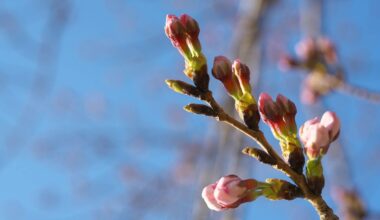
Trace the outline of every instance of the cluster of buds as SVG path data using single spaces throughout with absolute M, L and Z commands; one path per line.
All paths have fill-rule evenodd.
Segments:
M 218 181 L 205 187 L 202 192 L 202 197 L 209 209 L 217 211 L 227 210 L 233 208 L 235 208 L 244 203 L 253 201 L 260 196 L 264 196 L 271 200 L 278 200 L 282 199 L 291 200 L 296 198 L 302 196 L 302 193 L 298 187 L 286 181 L 278 179 L 267 179 L 266 182 L 260 182 L 254 179 L 249 179 L 243 180 L 239 177 L 235 175 L 229 175 L 220 178 Z
M 167 85 L 176 92 L 195 97 L 207 103 L 207 105 L 193 103 L 185 106 L 185 110 L 194 113 L 218 118 L 239 129 L 253 138 L 263 146 L 264 150 L 248 147 L 243 149 L 243 153 L 255 158 L 259 161 L 272 166 L 283 171 L 291 177 L 298 186 L 292 184 L 284 180 L 276 179 L 268 179 L 264 182 L 260 182 L 254 179 L 242 179 L 235 175 L 224 176 L 216 182 L 205 187 L 202 192 L 202 196 L 207 206 L 212 210 L 219 211 L 235 208 L 244 203 L 254 201 L 260 196 L 273 200 L 291 200 L 299 197 L 308 196 L 307 192 L 298 188 L 305 186 L 297 181 L 298 177 L 303 177 L 303 169 L 305 162 L 304 151 L 308 158 L 306 173 L 308 186 L 316 194 L 320 194 L 324 184 L 323 171 L 321 161 L 322 156 L 327 152 L 330 143 L 338 137 L 340 127 L 339 121 L 334 113 L 326 111 L 321 120 L 313 119 L 306 122 L 299 130 L 301 140 L 305 147 L 303 149 L 297 135 L 297 126 L 295 120 L 297 110 L 295 104 L 284 96 L 278 95 L 275 101 L 266 93 L 261 93 L 258 103 L 252 93 L 250 82 L 250 71 L 248 66 L 236 60 L 232 63 L 228 58 L 221 56 L 216 57 L 213 64 L 212 75 L 218 80 L 222 82 L 227 92 L 235 100 L 235 108 L 247 126 L 241 124 L 225 113 L 215 100 L 208 88 L 209 78 L 207 71 L 207 62 L 201 50 L 201 46 L 198 39 L 199 29 L 197 22 L 188 15 L 183 15 L 178 18 L 173 15 L 167 15 L 165 31 L 172 43 L 179 51 L 185 60 L 185 74 L 194 81 L 194 86 L 179 80 L 166 80 Z M 336 60 L 336 56 L 332 45 L 326 41 L 320 40 L 317 47 L 314 41 L 308 41 L 298 46 L 297 53 L 303 60 L 289 60 L 291 65 L 303 65 L 310 66 L 313 60 L 322 53 L 327 62 Z M 280 143 L 283 157 L 289 165 L 284 168 L 283 160 L 279 158 L 270 146 L 266 145 L 267 141 L 259 129 L 258 124 L 261 118 L 270 127 L 274 136 Z
M 300 68 L 305 70 L 309 73 L 304 82 L 302 87 L 301 100 L 306 104 L 312 104 L 316 102 L 319 97 L 328 93 L 339 85 L 342 79 L 342 73 L 338 65 L 338 59 L 336 50 L 334 44 L 328 39 L 324 37 L 314 39 L 308 38 L 301 41 L 295 46 L 296 58 L 289 55 L 285 55 L 280 58 L 279 64 L 279 68 L 284 71 L 288 71 L 290 69 Z M 336 77 L 324 77 L 328 74 L 336 74 Z
M 304 150 L 308 158 L 306 166 L 306 176 L 310 187 L 316 194 L 320 194 L 324 185 L 323 168 L 321 162 L 322 157 L 327 153 L 330 144 L 339 136 L 340 128 L 340 122 L 338 118 L 334 112 L 327 111 L 323 115 L 321 119 L 316 118 L 306 121 L 301 127 L 299 131 L 300 138 L 304 146 Z
M 258 111 L 257 104 L 255 99 L 252 95 L 252 91 L 250 83 L 250 71 L 248 66 L 244 64 L 239 60 L 235 60 L 233 63 L 227 58 L 223 56 L 217 56 L 214 60 L 212 71 L 214 77 L 222 82 L 227 92 L 235 101 L 235 106 L 236 110 L 239 114 L 240 118 L 243 119 L 246 124 L 249 128 L 254 130 L 258 130 L 258 125 L 260 118 Z
M 282 151 L 283 156 L 291 167 L 294 170 L 299 173 L 302 173 L 303 167 L 305 161 L 301 145 L 297 137 L 297 126 L 295 121 L 295 117 L 297 110 L 295 104 L 284 96 L 279 94 L 276 98 L 276 101 L 273 101 L 271 97 L 266 93 L 261 93 L 259 99 L 259 110 L 261 117 L 266 124 L 270 127 L 273 134 L 276 139 L 279 140 Z
M 188 15 L 184 14 L 179 17 L 179 18 L 174 15 L 167 15 L 166 19 L 165 32 L 167 36 L 171 41 L 174 47 L 177 48 L 180 53 L 184 58 L 185 62 L 185 68 L 184 73 L 191 79 L 192 79 L 197 88 L 203 91 L 207 91 L 208 89 L 209 77 L 207 73 L 207 66 L 206 59 L 204 55 L 201 50 L 201 46 L 200 42 L 198 38 L 200 31 L 197 21 Z

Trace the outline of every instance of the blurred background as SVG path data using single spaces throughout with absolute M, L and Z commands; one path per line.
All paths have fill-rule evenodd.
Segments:
M 236 210 L 219 213 L 209 211 L 200 196 L 202 187 L 214 182 L 221 176 L 235 172 L 243 178 L 256 178 L 262 180 L 269 177 L 287 178 L 276 171 L 240 154 L 244 145 L 256 146 L 237 133 L 210 119 L 184 112 L 181 107 L 195 100 L 169 91 L 163 80 L 168 78 L 186 80 L 183 72 L 183 60 L 164 34 L 165 15 L 169 13 L 179 15 L 185 12 L 197 19 L 201 28 L 200 38 L 210 66 L 214 56 L 223 54 L 233 59 L 239 57 L 252 68 L 255 94 L 265 91 L 274 96 L 281 93 L 293 100 L 298 106 L 297 124 L 301 124 L 309 118 L 320 115 L 327 109 L 337 112 L 341 119 L 342 127 L 339 141 L 331 147 L 329 154 L 324 160 L 327 182 L 323 195 L 334 210 L 350 219 L 379 219 L 380 175 L 378 168 L 380 164 L 380 105 L 348 94 L 331 92 L 314 105 L 303 105 L 300 100 L 300 86 L 304 77 L 301 71 L 280 72 L 277 63 L 282 54 L 293 53 L 295 44 L 306 36 L 326 36 L 334 42 L 348 82 L 353 85 L 380 92 L 380 43 L 380 25 L 377 19 L 380 1 L 338 0 L 221 0 L 215 1 L 187 0 L 105 0 L 85 1 L 63 0 L 4 0 L 0 5 L 0 220 L 55 220 L 180 219 L 318 219 L 317 214 L 307 202 L 302 200 L 273 202 L 262 199 L 243 205 Z M 217 98 L 228 109 L 232 109 L 231 101 L 220 84 L 212 80 L 211 87 Z M 273 145 L 278 146 L 267 127 L 261 124 Z M 366 218 L 355 214 L 359 208 L 364 203 Z

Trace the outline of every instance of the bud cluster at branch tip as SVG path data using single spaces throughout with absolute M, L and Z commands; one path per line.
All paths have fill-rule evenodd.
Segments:
M 305 38 L 295 45 L 296 58 L 289 55 L 282 55 L 280 58 L 278 63 L 279 69 L 285 72 L 291 69 L 295 69 L 300 68 L 306 70 L 308 74 L 302 85 L 301 92 L 301 101 L 305 104 L 313 104 L 322 96 L 330 92 L 342 82 L 343 77 L 342 68 L 339 66 L 337 53 L 334 45 L 331 40 L 325 37 L 321 37 L 317 38 Z M 334 77 L 325 77 L 331 75 Z
M 223 56 L 217 56 L 214 60 L 212 71 L 213 76 L 217 79 L 222 82 L 227 92 L 235 101 L 235 107 L 240 117 L 250 129 L 258 130 L 258 125 L 260 118 L 260 116 L 258 112 L 256 100 L 252 95 L 252 91 L 250 83 L 250 71 L 247 65 L 240 62 L 240 60 L 235 60 L 232 64 L 229 59 Z
M 300 142 L 297 137 L 297 126 L 295 121 L 295 117 L 297 110 L 295 104 L 291 101 L 281 94 L 277 96 L 276 101 L 273 101 L 271 97 L 266 93 L 261 93 L 259 99 L 259 110 L 261 117 L 266 124 L 270 127 L 273 134 L 276 139 L 280 141 L 280 145 L 282 150 L 282 154 L 283 156 L 292 168 L 294 170 L 299 173 L 302 173 L 303 166 L 305 161 Z
M 198 37 L 200 32 L 200 30 L 197 21 L 188 15 L 184 14 L 179 17 L 179 18 L 174 15 L 167 15 L 166 19 L 165 32 L 167 36 L 180 53 L 184 58 L 185 62 L 185 68 L 184 72 L 189 78 L 193 80 L 196 87 L 203 91 L 207 91 L 208 89 L 209 77 L 207 73 L 207 66 L 206 59 L 204 55 L 201 50 L 201 45 Z
M 324 182 L 323 169 L 321 161 L 322 157 L 327 153 L 330 144 L 339 136 L 340 128 L 340 123 L 339 119 L 334 112 L 328 111 L 323 114 L 322 119 L 315 118 L 307 121 L 300 127 L 299 133 L 301 141 L 304 145 L 304 150 L 308 158 L 306 166 L 306 175 L 309 186 L 315 194 L 321 194 L 322 190 L 324 186 Z

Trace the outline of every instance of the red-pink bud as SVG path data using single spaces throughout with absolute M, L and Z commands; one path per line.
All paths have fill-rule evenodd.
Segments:
M 284 113 L 288 115 L 292 115 L 294 116 L 297 112 L 297 110 L 295 104 L 290 100 L 286 97 L 280 94 L 276 97 L 276 102 L 279 107 L 281 108 Z
M 167 36 L 171 41 L 174 47 L 175 47 L 179 50 L 182 55 L 187 56 L 188 56 L 190 52 L 186 42 L 186 32 L 185 28 L 178 18 L 174 15 L 167 15 L 166 17 L 165 32 Z
M 232 71 L 232 67 L 231 63 L 229 59 L 223 56 L 219 56 L 215 57 L 213 66 L 212 71 L 213 76 L 217 79 L 221 81 L 224 85 L 229 94 L 237 98 L 241 93 L 236 76 L 233 75 Z
M 232 66 L 232 69 L 235 75 L 238 79 L 241 88 L 244 92 L 248 92 L 251 93 L 251 87 L 249 82 L 250 80 L 250 71 L 248 66 L 240 62 L 240 60 L 236 59 L 238 60 L 235 60 Z
M 223 81 L 232 77 L 232 72 L 231 63 L 229 59 L 223 56 L 218 56 L 214 58 L 214 64 L 212 69 L 212 73 L 215 78 L 221 81 Z
M 197 21 L 190 16 L 186 14 L 184 14 L 179 17 L 180 21 L 184 27 L 187 33 L 188 34 L 189 34 L 191 38 L 198 38 L 199 32 L 200 34 L 200 29 L 198 24 Z
M 297 112 L 297 109 L 295 104 L 290 100 L 286 97 L 280 94 L 276 97 L 276 103 L 278 107 L 282 110 L 283 114 L 283 119 L 286 125 L 290 132 L 296 135 L 297 131 L 297 128 L 295 120 L 295 116 Z
M 282 112 L 278 105 L 274 102 L 269 94 L 265 93 L 261 93 L 259 97 L 259 101 L 258 102 L 259 106 L 259 110 L 261 117 L 265 123 L 268 123 L 272 121 L 278 121 L 282 119 Z

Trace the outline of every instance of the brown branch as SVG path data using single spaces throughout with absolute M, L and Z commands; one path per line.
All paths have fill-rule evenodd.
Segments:
M 224 111 L 216 101 L 210 91 L 202 94 L 200 99 L 208 103 L 216 113 L 217 115 L 216 117 L 218 121 L 223 122 L 235 128 L 249 137 L 259 144 L 261 148 L 267 152 L 270 156 L 274 158 L 276 162 L 272 167 L 282 172 L 291 178 L 297 185 L 302 191 L 306 200 L 309 201 L 319 214 L 321 220 L 334 220 L 339 219 L 334 213 L 333 211 L 327 204 L 320 195 L 313 194 L 309 188 L 304 175 L 299 174 L 292 170 L 288 164 L 282 159 L 268 142 L 265 137 L 261 131 L 255 131 L 250 129 L 243 124 L 232 117 Z

